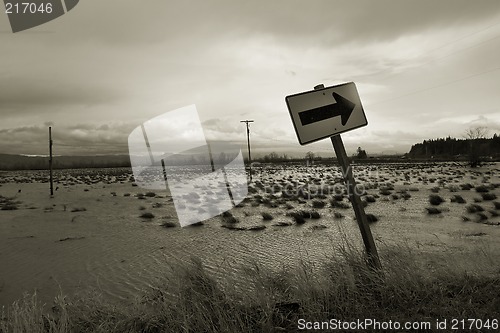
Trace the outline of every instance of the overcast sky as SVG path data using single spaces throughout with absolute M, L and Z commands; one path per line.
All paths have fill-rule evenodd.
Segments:
M 407 152 L 412 144 L 425 139 L 448 136 L 461 137 L 470 126 L 488 126 L 491 134 L 500 132 L 500 1 L 424 0 L 404 1 L 230 0 L 178 1 L 154 0 L 83 0 L 66 15 L 41 26 L 15 34 L 11 32 L 7 15 L 0 13 L 0 153 L 47 154 L 47 125 L 52 124 L 57 154 L 127 153 L 127 136 L 133 129 L 152 117 L 191 104 L 196 104 L 209 139 L 245 141 L 245 129 L 239 120 L 252 119 L 251 136 L 253 147 L 263 153 L 273 151 L 303 153 L 311 149 L 325 156 L 333 154 L 329 140 L 301 147 L 298 143 L 284 99 L 288 95 L 310 90 L 320 82 L 327 86 L 352 81 L 356 82 L 369 125 L 342 135 L 350 154 L 360 145 L 370 153 Z

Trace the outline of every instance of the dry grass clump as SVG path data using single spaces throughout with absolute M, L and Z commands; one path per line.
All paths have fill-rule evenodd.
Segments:
M 478 218 L 478 221 L 484 221 L 488 219 L 487 215 L 481 212 L 480 212 L 476 213 L 476 214 Z
M 263 220 L 269 221 L 273 219 L 273 216 L 270 214 L 266 212 L 263 212 L 261 213 Z
M 377 218 L 374 214 L 368 213 L 366 215 L 368 223 L 373 223 L 378 221 L 378 216 Z
M 441 190 L 440 189 L 439 187 L 432 187 L 430 190 L 432 191 L 430 192 L 437 193 Z
M 234 224 L 239 223 L 239 220 L 235 217 L 228 211 L 226 211 L 221 214 L 222 222 L 226 224 Z
M 144 219 L 152 219 L 156 216 L 153 213 L 149 212 L 145 212 L 141 214 L 140 217 Z
M 334 199 L 331 199 L 330 202 L 331 207 L 336 208 L 342 209 L 346 209 L 350 208 L 350 207 L 349 203 L 342 201 L 338 201 Z
M 366 201 L 366 202 L 371 203 L 372 203 L 376 202 L 376 198 L 372 195 L 368 195 L 364 196 L 364 197 Z
M 378 221 L 378 216 L 377 218 L 374 214 L 368 213 L 365 214 L 368 224 L 369 223 L 373 223 Z M 358 218 L 354 217 L 355 220 Z
M 326 204 L 327 203 L 321 200 L 313 200 L 312 203 L 312 207 L 315 208 L 324 208 Z
M 487 186 L 483 185 L 479 185 L 475 187 L 476 192 L 481 193 L 485 193 L 489 192 L 489 190 Z
M 405 200 L 407 200 L 411 198 L 412 197 L 410 193 L 407 192 L 409 191 L 403 190 L 401 193 L 401 197 Z
M 461 190 L 467 191 L 475 187 L 469 183 L 464 183 L 466 184 L 461 184 L 459 185 Z
M 467 206 L 466 205 L 466 209 L 468 213 L 473 213 L 480 212 L 484 211 L 484 208 L 481 206 L 477 204 L 471 204 Z
M 435 194 L 431 194 L 429 197 L 429 201 L 431 204 L 436 206 L 441 204 L 441 203 L 445 201 L 441 196 Z
M 426 209 L 428 213 L 429 214 L 433 215 L 440 214 L 441 212 L 441 210 L 437 208 L 433 207 L 426 207 Z
M 5 210 L 3 211 L 10 210 L 17 210 L 19 207 L 20 201 L 15 201 L 14 198 L 10 198 L 6 197 L 0 195 L 0 210 Z
M 176 227 L 176 223 L 175 223 L 171 221 L 167 221 L 163 223 L 162 222 L 161 226 L 167 228 L 171 228 Z
M 496 200 L 497 198 L 496 194 L 492 193 L 481 193 L 482 198 L 485 202 L 486 201 Z
M 382 196 L 383 195 L 387 196 L 391 194 L 393 192 L 388 188 L 381 188 L 379 192 Z
M 297 224 L 304 224 L 306 221 L 304 216 L 302 212 L 303 211 L 296 211 L 288 213 L 285 215 L 292 217 Z
M 461 195 L 455 195 L 449 200 L 452 202 L 463 204 L 467 202 L 466 201 Z

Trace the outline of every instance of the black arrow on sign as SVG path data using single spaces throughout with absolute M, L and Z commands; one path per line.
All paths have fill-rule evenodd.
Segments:
M 300 112 L 299 115 L 302 125 L 306 125 L 338 116 L 341 116 L 341 122 L 343 126 L 345 126 L 351 115 L 356 105 L 349 100 L 345 98 L 334 92 L 332 94 L 336 102 L 336 103 L 323 106 L 306 111 Z

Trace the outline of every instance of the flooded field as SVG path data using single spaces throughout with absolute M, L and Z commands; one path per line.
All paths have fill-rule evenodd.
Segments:
M 150 192 L 135 185 L 130 169 L 88 169 L 55 171 L 54 198 L 49 195 L 48 173 L 43 171 L 0 172 L 0 305 L 6 305 L 21 297 L 23 293 L 36 291 L 42 300 L 49 303 L 59 291 L 70 294 L 94 288 L 111 299 L 122 300 L 133 298 L 152 285 L 157 278 L 170 273 L 170 263 L 186 260 L 193 256 L 201 258 L 205 266 L 221 280 L 230 275 L 241 276 L 240 267 L 255 260 L 272 269 L 296 264 L 302 260 L 320 263 L 336 251 L 336 247 L 348 241 L 361 246 L 361 237 L 342 183 L 340 169 L 334 166 L 297 166 L 276 165 L 257 168 L 246 200 L 226 214 L 212 218 L 197 226 L 179 227 L 169 190 Z M 451 259 L 473 271 L 485 267 L 477 268 L 479 257 L 492 261 L 486 265 L 494 274 L 500 272 L 500 177 L 500 163 L 472 169 L 457 163 L 355 165 L 354 171 L 367 212 L 373 215 L 371 226 L 377 244 L 396 244 L 406 246 L 422 254 L 421 259 L 428 262 L 428 268 L 448 265 Z

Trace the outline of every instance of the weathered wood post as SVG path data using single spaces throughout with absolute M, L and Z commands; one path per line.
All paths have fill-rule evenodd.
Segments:
M 345 148 L 340 134 L 337 134 L 330 137 L 338 161 L 340 165 L 347 188 L 349 198 L 352 204 L 353 208 L 363 241 L 368 259 L 368 263 L 371 268 L 377 269 L 381 269 L 381 264 L 376 247 L 367 219 L 362 202 L 356 188 L 356 184 Z M 325 85 L 321 84 L 314 87 L 315 90 L 323 89 Z
M 52 134 L 51 127 L 49 127 L 49 167 L 50 187 L 50 194 L 52 198 L 53 194 L 53 164 L 52 147 L 53 143 L 52 138 Z
M 252 163 L 251 159 L 250 140 L 250 136 L 249 123 L 251 123 L 255 121 L 253 120 L 242 120 L 244 121 L 239 121 L 243 123 L 243 122 L 246 123 L 247 135 L 247 141 L 248 153 L 249 173 L 250 183 L 252 180 Z

